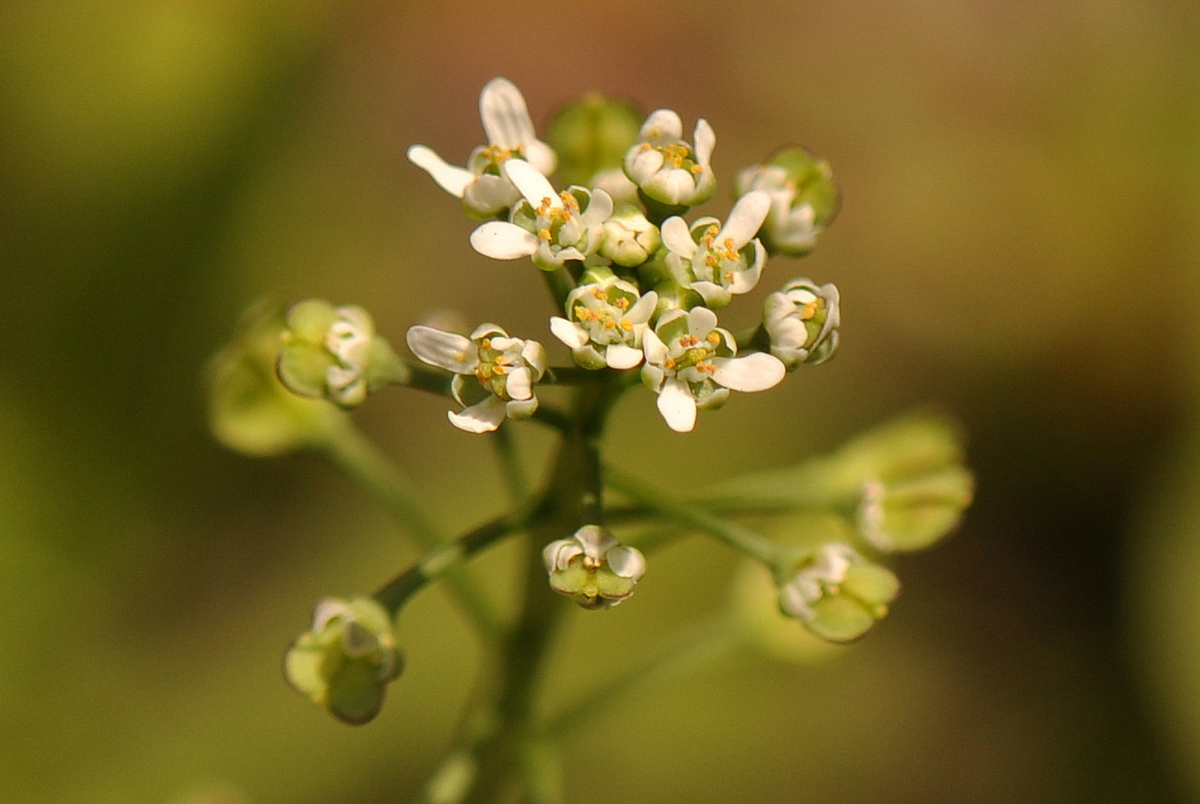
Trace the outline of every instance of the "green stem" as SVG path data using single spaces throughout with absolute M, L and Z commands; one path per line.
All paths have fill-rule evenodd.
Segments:
M 555 309 L 561 313 L 565 310 L 568 297 L 570 293 L 577 286 L 575 281 L 565 266 L 553 271 L 543 272 L 543 276 L 555 302 Z
M 338 437 L 325 443 L 323 454 L 344 473 L 378 499 L 402 528 L 411 533 L 424 548 L 433 549 L 444 546 L 446 539 L 428 516 L 419 501 L 419 493 L 408 477 L 357 428 L 347 427 Z M 445 572 L 458 602 L 483 637 L 495 641 L 503 632 L 504 628 L 496 613 L 460 567 L 454 566 Z
M 511 427 L 502 426 L 492 433 L 491 439 L 501 466 L 502 473 L 509 493 L 517 504 L 523 504 L 530 496 L 529 484 L 518 454 Z
M 750 529 L 736 523 L 729 522 L 693 504 L 651 487 L 641 480 L 607 465 L 606 470 L 606 481 L 608 486 L 648 509 L 712 536 L 769 567 L 774 567 L 778 552 L 773 543 Z

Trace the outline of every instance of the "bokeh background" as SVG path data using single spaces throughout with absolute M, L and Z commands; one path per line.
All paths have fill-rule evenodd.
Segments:
M 797 461 L 913 406 L 937 404 L 964 422 L 980 491 L 961 532 L 938 549 L 899 562 L 905 590 L 889 619 L 859 646 L 805 666 L 747 651 L 597 714 L 565 744 L 569 801 L 1200 802 L 1200 287 L 1200 8 L 1180 0 L 912 0 L 532 3 L 137 0 L 19 0 L 0 5 L 0 783 L 5 801 L 38 803 L 319 804 L 408 800 L 445 750 L 477 673 L 478 648 L 440 592 L 422 594 L 400 621 L 410 663 L 379 720 L 359 730 L 341 726 L 284 687 L 280 655 L 320 596 L 371 590 L 415 555 L 375 503 L 314 457 L 250 460 L 219 447 L 206 430 L 203 370 L 256 299 L 313 296 L 368 305 L 392 340 L 430 312 L 451 308 L 524 334 L 541 333 L 548 312 L 534 272 L 474 255 L 457 205 L 403 157 L 409 143 L 424 142 L 458 164 L 480 140 L 477 92 L 495 74 L 517 82 L 537 119 L 591 89 L 709 119 L 718 135 L 715 165 L 723 180 L 784 144 L 803 144 L 831 161 L 845 199 L 840 218 L 803 264 L 771 263 L 762 291 L 800 273 L 840 285 L 845 325 L 839 358 L 767 394 L 739 398 L 684 438 L 665 429 L 644 393 L 623 402 L 611 440 L 614 459 L 661 481 Z M 660 555 L 633 602 L 606 614 L 572 618 L 568 652 L 553 679 L 559 693 L 582 693 L 690 621 L 724 606 L 731 554 L 694 539 Z M 445 424 L 443 401 L 395 390 L 369 403 L 355 418 L 418 478 L 446 527 L 467 527 L 504 504 L 486 444 Z

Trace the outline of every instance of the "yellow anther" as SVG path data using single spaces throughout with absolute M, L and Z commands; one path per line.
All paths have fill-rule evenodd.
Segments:
M 622 329 L 630 333 L 633 329 L 633 324 L 627 321 L 622 321 L 620 325 Z
M 699 363 L 695 366 L 696 370 L 705 374 L 715 374 L 717 368 L 709 362 L 705 361 Z
M 677 364 L 675 358 L 667 357 L 664 361 L 663 365 L 665 369 L 672 370 L 675 368 Z
M 603 301 L 607 301 L 608 297 L 606 292 L 600 287 L 596 287 L 592 292 L 592 295 L 598 300 Z
M 613 330 L 616 326 L 616 322 L 610 317 L 605 317 L 603 324 L 604 329 L 609 330 Z
M 552 238 L 552 234 L 549 228 L 543 228 L 538 231 L 538 238 L 545 241 L 549 242 Z
M 710 331 L 706 337 L 706 340 L 711 344 L 715 346 L 720 344 L 722 339 L 720 335 L 715 331 Z
M 800 318 L 803 320 L 809 320 L 815 317 L 818 307 L 818 300 L 814 299 L 804 305 L 800 312 Z
M 618 299 L 612 304 L 620 310 L 623 311 L 627 310 L 630 305 L 629 299 L 623 297 Z

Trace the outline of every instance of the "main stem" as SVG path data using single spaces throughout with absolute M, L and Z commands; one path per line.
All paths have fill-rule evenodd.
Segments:
M 480 739 L 474 752 L 477 767 L 472 784 L 460 800 L 466 804 L 484 804 L 495 800 L 508 783 L 538 736 L 533 721 L 536 690 L 545 659 L 567 603 L 549 590 L 540 552 L 547 543 L 568 536 L 585 523 L 596 521 L 600 513 L 599 443 L 605 417 L 621 390 L 604 383 L 576 390 L 571 429 L 564 433 L 554 460 L 538 517 L 531 528 L 525 551 L 526 575 L 520 614 L 508 640 L 503 643 L 498 660 L 498 680 L 486 722 L 494 725 Z M 526 783 L 527 790 L 538 785 Z

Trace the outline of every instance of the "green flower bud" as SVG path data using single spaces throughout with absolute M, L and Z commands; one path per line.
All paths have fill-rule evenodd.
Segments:
M 646 565 L 644 557 L 638 549 L 621 545 L 606 528 L 596 525 L 584 525 L 571 538 L 558 540 L 546 546 L 542 554 L 552 590 L 573 598 L 581 606 L 588 609 L 609 608 L 618 604 L 633 593 L 635 585 L 645 572 Z
M 812 155 L 802 148 L 790 148 L 779 152 L 768 164 L 749 167 L 739 174 L 737 184 L 739 194 L 761 189 L 772 196 L 771 209 L 759 235 L 769 253 L 803 256 L 812 250 L 819 234 L 835 219 L 840 205 L 840 194 L 832 178 L 832 172 L 829 163 Z
M 275 366 L 280 352 L 280 341 L 284 326 L 282 310 L 269 303 L 260 303 L 245 314 L 241 333 L 213 359 L 208 372 L 209 396 L 209 423 L 214 436 L 227 447 L 251 456 L 270 456 L 319 445 L 334 437 L 347 426 L 345 414 L 325 402 L 300 398 L 286 389 L 276 376 Z
M 547 138 L 549 144 L 558 155 L 559 174 L 565 184 L 594 186 L 597 174 L 621 169 L 626 151 L 638 140 L 642 112 L 628 103 L 592 93 L 558 111 L 550 122 Z
M 893 573 L 885 567 L 870 562 L 846 544 L 831 543 L 804 553 L 779 580 L 779 606 L 784 613 L 799 620 L 814 634 L 835 643 L 843 643 L 859 639 L 887 614 L 889 605 L 899 593 L 899 582 Z
M 919 550 L 936 543 L 959 524 L 962 514 L 973 500 L 974 477 L 963 464 L 963 451 L 956 429 L 944 420 L 926 417 L 903 420 L 860 437 L 843 448 L 835 458 L 831 470 L 833 479 L 853 491 L 856 500 L 855 519 L 862 536 L 875 548 L 886 552 Z
M 327 302 L 311 299 L 296 303 L 288 311 L 277 368 L 280 379 L 291 391 L 302 396 L 327 399 L 344 408 L 352 408 L 362 403 L 368 394 L 377 392 L 390 383 L 404 384 L 410 376 L 410 370 L 395 354 L 386 340 L 376 334 L 371 316 L 361 307 L 351 306 L 334 307 Z
M 642 211 L 632 206 L 624 206 L 617 209 L 614 213 L 604 224 L 604 237 L 599 250 L 599 254 L 620 266 L 628 268 L 636 267 L 644 263 L 654 255 L 662 244 L 660 230 L 647 219 Z
M 290 647 L 285 657 L 285 676 L 293 688 L 343 722 L 356 725 L 371 721 L 382 708 L 387 684 L 399 676 L 403 667 L 403 656 L 395 646 L 390 616 L 382 606 L 371 598 L 360 597 L 349 601 L 331 598 L 323 600 L 315 610 L 312 628 L 300 636 Z

